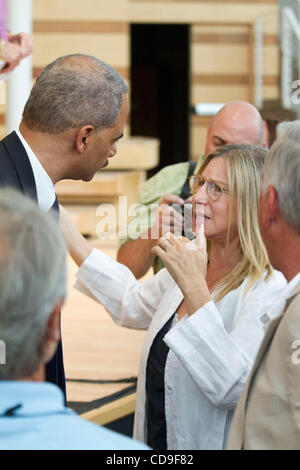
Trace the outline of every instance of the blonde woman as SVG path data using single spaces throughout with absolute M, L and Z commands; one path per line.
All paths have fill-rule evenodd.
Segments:
M 138 381 L 134 436 L 156 449 L 221 449 L 225 447 L 232 416 L 265 331 L 269 308 L 287 283 L 281 273 L 272 270 L 259 232 L 258 221 L 258 200 L 260 189 L 260 175 L 265 155 L 264 149 L 247 145 L 231 145 L 220 148 L 208 156 L 197 175 L 191 177 L 191 187 L 193 191 L 194 230 L 198 206 L 204 211 L 204 225 L 194 243 L 180 237 L 161 238 L 153 251 L 162 258 L 166 268 L 144 283 L 139 283 L 128 269 L 90 246 L 64 214 L 62 224 L 72 256 L 79 266 L 77 287 L 104 305 L 116 323 L 129 328 L 148 330 L 141 358 Z M 208 255 L 205 247 L 208 240 Z

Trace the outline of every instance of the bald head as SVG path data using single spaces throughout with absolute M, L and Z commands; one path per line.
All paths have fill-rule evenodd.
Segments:
M 227 104 L 217 113 L 207 131 L 207 136 L 205 154 L 207 155 L 213 152 L 217 147 L 228 144 L 234 144 L 243 143 L 253 145 L 263 145 L 264 129 L 264 124 L 261 116 L 258 110 L 250 103 L 242 101 L 235 101 Z

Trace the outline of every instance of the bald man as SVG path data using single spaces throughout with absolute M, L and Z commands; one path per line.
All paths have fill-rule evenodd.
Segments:
M 182 215 L 173 209 L 171 204 L 182 205 L 190 195 L 187 178 L 198 170 L 203 160 L 202 155 L 197 163 L 187 162 L 171 165 L 164 168 L 154 176 L 144 183 L 141 189 L 138 201 L 144 208 L 129 224 L 126 233 L 121 241 L 117 256 L 117 260 L 128 267 L 138 279 L 147 273 L 152 265 L 155 273 L 163 267 L 161 260 L 151 255 L 151 249 L 157 242 L 158 236 L 162 236 L 166 231 L 173 231 L 175 226 L 182 227 Z M 211 153 L 218 147 L 228 144 L 242 143 L 265 146 L 264 141 L 264 123 L 259 112 L 252 104 L 242 101 L 235 101 L 227 104 L 218 112 L 207 129 L 205 156 Z M 158 212 L 152 210 L 159 204 Z M 170 216 L 174 223 L 170 228 Z M 158 227 L 153 230 L 154 224 Z

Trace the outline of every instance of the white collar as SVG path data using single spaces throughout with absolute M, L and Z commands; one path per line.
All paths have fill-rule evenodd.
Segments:
M 300 272 L 294 276 L 291 281 L 290 281 L 285 289 L 284 293 L 287 298 L 288 298 L 294 289 L 294 288 L 300 281 Z
M 37 157 L 34 153 L 29 145 L 19 130 L 15 130 L 24 147 L 28 156 L 33 172 L 36 186 L 38 203 L 39 207 L 43 210 L 46 211 L 50 210 L 54 202 L 56 197 L 55 188 L 52 181 Z

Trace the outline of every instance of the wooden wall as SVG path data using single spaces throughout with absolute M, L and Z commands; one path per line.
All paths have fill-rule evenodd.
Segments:
M 237 99 L 253 101 L 252 73 L 253 69 L 253 26 L 255 19 L 260 16 L 263 20 L 264 36 L 264 97 L 268 99 L 278 98 L 279 88 L 278 16 L 277 0 L 205 0 L 114 0 L 109 2 L 105 0 L 33 0 L 34 32 L 34 78 L 45 65 L 61 55 L 79 52 L 95 55 L 108 62 L 119 70 L 129 84 L 130 70 L 130 23 L 180 23 L 191 24 L 191 104 L 201 101 L 226 102 Z M 192 121 L 191 134 L 191 158 L 195 159 L 204 148 L 205 130 L 210 119 L 205 117 L 194 117 Z M 0 105 L 0 123 L 3 133 L 5 105 Z M 127 126 L 125 133 L 131 132 Z

